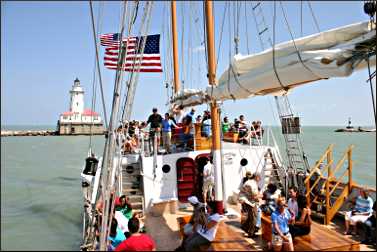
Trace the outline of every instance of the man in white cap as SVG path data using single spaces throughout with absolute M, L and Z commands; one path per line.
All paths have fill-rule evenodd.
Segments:
M 196 196 L 192 196 L 188 197 L 188 199 L 189 203 L 193 206 L 193 213 L 190 219 L 189 223 L 187 223 L 184 227 L 184 232 L 186 236 L 188 236 L 193 233 L 193 225 L 198 215 L 199 211 L 200 208 L 203 207 L 203 203 L 200 202 Z

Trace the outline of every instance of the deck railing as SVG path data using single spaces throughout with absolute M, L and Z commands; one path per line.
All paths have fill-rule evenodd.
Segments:
M 171 144 L 171 152 L 176 153 L 193 150 L 210 150 L 212 145 L 211 126 L 209 125 L 204 125 L 201 123 L 193 123 L 191 127 L 187 127 L 179 125 L 181 127 L 172 129 Z M 152 156 L 154 152 L 154 149 L 156 138 L 151 136 L 148 131 L 144 131 L 137 136 L 137 141 L 133 151 L 130 150 L 130 148 L 123 150 L 123 154 L 128 153 L 140 153 L 146 156 Z M 263 132 L 259 132 L 254 129 L 251 132 L 250 145 L 260 145 L 263 141 Z M 230 131 L 221 135 L 222 140 L 229 142 L 239 142 L 239 132 Z M 160 141 L 162 144 L 162 149 L 164 149 L 163 146 L 162 132 L 160 132 Z
M 350 193 L 352 189 L 353 182 L 352 181 L 352 150 L 354 146 L 350 145 L 333 169 L 333 144 L 331 144 L 324 153 L 311 170 L 304 182 L 306 186 L 306 196 L 308 205 L 311 206 L 313 202 L 324 206 L 326 210 L 325 214 L 324 223 L 328 225 L 338 210 L 339 210 Z M 340 168 L 344 166 L 346 160 L 348 161 L 345 169 L 342 174 L 337 178 L 336 175 Z M 332 201 L 334 192 L 340 192 L 336 197 L 335 201 Z M 318 191 L 318 184 L 320 181 L 324 182 L 320 188 Z M 320 167 L 325 160 L 326 158 L 326 165 L 320 169 Z M 347 175 L 349 181 L 345 182 L 343 181 Z M 312 183 L 314 176 L 317 176 Z M 324 196 L 324 201 L 320 198 Z

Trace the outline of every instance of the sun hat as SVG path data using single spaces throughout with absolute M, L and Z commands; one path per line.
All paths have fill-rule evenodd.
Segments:
M 194 205 L 198 204 L 199 202 L 198 198 L 195 196 L 190 196 L 188 199 L 189 202 Z

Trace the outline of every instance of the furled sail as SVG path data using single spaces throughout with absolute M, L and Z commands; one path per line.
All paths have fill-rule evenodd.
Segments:
M 239 55 L 235 55 L 229 67 L 221 76 L 216 87 L 207 87 L 206 92 L 202 93 L 201 99 L 204 103 L 211 97 L 217 100 L 240 99 L 248 98 L 258 95 L 281 95 L 286 93 L 293 88 L 308 83 L 318 80 L 336 77 L 345 77 L 350 75 L 356 70 L 362 69 L 367 66 L 365 59 L 369 58 L 370 65 L 375 65 L 376 59 L 375 52 L 376 30 L 375 24 L 368 22 L 361 22 L 318 33 L 279 44 L 275 46 L 275 69 L 273 66 L 273 49 L 271 48 L 260 53 L 245 56 Z M 176 96 L 174 99 L 176 104 L 183 104 L 188 106 L 190 97 L 186 94 L 185 96 Z M 199 97 L 194 102 L 198 103 Z

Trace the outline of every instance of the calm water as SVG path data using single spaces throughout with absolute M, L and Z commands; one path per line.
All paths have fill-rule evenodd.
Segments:
M 84 159 L 88 153 L 89 137 L 85 136 L 56 136 L 42 137 L 1 137 L 1 249 L 6 250 L 78 250 L 81 242 L 81 217 L 82 203 L 80 174 Z M 320 157 L 329 143 L 335 143 L 334 159 L 338 160 L 349 144 L 354 144 L 354 180 L 359 183 L 376 187 L 376 133 L 333 133 L 334 127 L 304 127 L 303 132 L 305 149 L 311 163 Z M 93 141 L 94 149 L 97 155 L 102 155 L 104 136 L 94 136 Z M 25 126 L 6 128 L 15 130 L 28 129 L 54 129 L 54 126 L 29 127 Z M 280 132 L 275 127 L 274 132 Z M 281 140 L 276 133 L 275 137 Z M 281 148 L 281 153 L 285 149 Z

